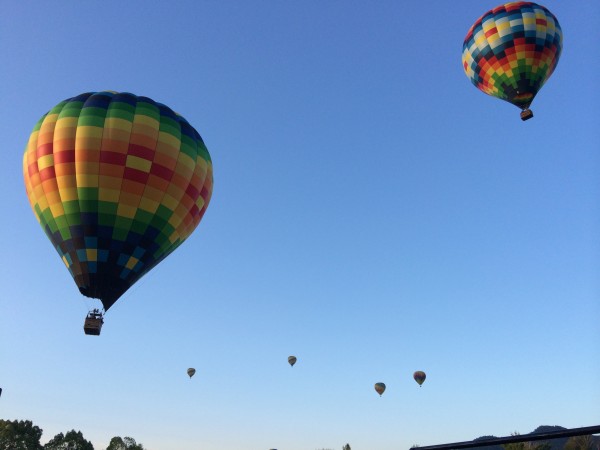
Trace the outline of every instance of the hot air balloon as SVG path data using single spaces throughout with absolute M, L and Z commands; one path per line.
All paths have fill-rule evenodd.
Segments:
M 294 356 L 289 356 L 288 359 L 288 363 L 293 367 L 296 362 L 297 362 L 297 358 Z
M 425 372 L 421 371 L 415 371 L 413 375 L 414 380 L 421 386 L 425 380 L 426 379 L 426 375 Z
M 376 383 L 375 383 L 374 387 L 377 393 L 381 396 L 384 392 L 386 388 L 386 386 L 384 383 L 380 382 Z
M 197 371 L 193 368 L 188 368 L 187 371 L 188 376 L 191 378 L 193 377 L 196 372 Z
M 534 116 L 529 108 L 535 96 L 555 70 L 562 50 L 562 30 L 555 16 L 546 8 L 535 3 L 521 1 L 504 4 L 489 11 L 477 20 L 469 30 L 464 40 L 462 58 L 463 67 L 467 76 L 476 87 L 485 93 L 509 102 L 521 109 L 521 120 L 527 120 Z
M 83 295 L 99 299 L 105 312 L 136 282 L 183 243 L 198 225 L 210 201 L 213 183 L 212 164 L 208 151 L 200 135 L 184 118 L 161 103 L 129 93 L 99 92 L 83 94 L 64 100 L 40 118 L 32 132 L 23 158 L 23 168 L 26 191 L 35 215 Z M 103 320 L 103 312 L 96 309 L 89 313 L 84 326 L 86 334 L 99 335 Z

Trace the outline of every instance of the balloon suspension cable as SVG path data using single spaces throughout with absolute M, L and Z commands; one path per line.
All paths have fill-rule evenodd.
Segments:
M 88 310 L 88 315 L 91 316 L 95 316 L 103 318 L 106 313 L 106 312 L 103 306 L 102 307 L 96 308 L 92 308 Z
M 524 108 L 520 114 L 521 120 L 524 121 L 528 120 L 532 118 L 533 118 L 533 112 L 527 107 L 525 108 Z

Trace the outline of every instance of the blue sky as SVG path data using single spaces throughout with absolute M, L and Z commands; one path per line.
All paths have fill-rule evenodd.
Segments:
M 43 442 L 74 427 L 101 450 L 114 435 L 132 436 L 151 450 L 227 450 L 340 448 L 348 441 L 354 450 L 389 450 L 533 430 L 537 425 L 588 426 L 600 423 L 600 95 L 597 88 L 600 5 L 596 0 L 543 2 L 558 18 L 564 34 L 564 49 L 557 69 L 531 106 L 536 118 L 522 123 L 518 108 L 480 93 L 466 78 L 461 67 L 462 41 L 472 22 L 498 2 L 477 0 L 413 2 L 308 1 L 42 2 L 3 0 L 0 30 L 3 160 L 0 177 L 4 261 L 0 275 L 0 419 L 29 419 L 44 429 Z M 83 317 L 94 302 L 82 297 L 35 219 L 26 198 L 21 169 L 22 155 L 30 132 L 39 117 L 61 100 L 86 91 L 128 91 L 167 104 L 187 118 L 203 137 L 214 161 L 214 195 L 203 221 L 187 242 L 130 290 L 109 312 L 100 338 L 83 335 Z M 429 375 L 422 389 L 411 378 L 416 369 Z M 372 385 L 385 381 L 388 390 L 379 398 Z M 292 353 L 299 358 L 293 369 L 286 362 Z M 185 373 L 189 366 L 198 370 L 191 381 Z

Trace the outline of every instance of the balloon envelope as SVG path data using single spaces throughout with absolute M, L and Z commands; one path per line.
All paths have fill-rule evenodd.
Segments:
M 297 358 L 294 356 L 289 356 L 288 359 L 289 364 L 293 367 L 296 362 L 297 362 Z
M 386 388 L 386 386 L 384 383 L 380 382 L 376 383 L 375 383 L 374 387 L 377 393 L 381 396 L 384 392 Z
M 213 186 L 212 161 L 199 133 L 182 117 L 163 104 L 128 93 L 99 92 L 82 94 L 62 101 L 40 119 L 31 134 L 23 159 L 23 170 L 27 195 L 36 217 L 84 296 L 101 299 L 105 310 L 109 309 L 125 291 L 184 242 L 200 222 L 210 201 Z
M 414 380 L 420 385 L 422 385 L 426 378 L 426 376 L 425 372 L 421 371 L 415 371 L 413 375 Z
M 187 373 L 190 378 L 193 377 L 193 376 L 196 372 L 197 371 L 193 368 L 189 368 L 188 370 L 187 368 Z
M 505 100 L 522 109 L 527 109 L 538 92 L 556 68 L 562 49 L 562 30 L 556 18 L 547 8 L 531 2 L 514 2 L 499 6 L 487 12 L 474 23 L 468 32 L 463 43 L 462 63 L 466 75 L 475 86 L 486 94 Z

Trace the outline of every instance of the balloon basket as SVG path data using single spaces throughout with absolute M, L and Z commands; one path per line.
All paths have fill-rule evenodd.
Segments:
M 87 314 L 84 324 L 84 331 L 86 335 L 92 335 L 99 336 L 100 334 L 103 323 L 103 315 L 96 310 Z
M 533 118 L 533 114 L 531 110 L 527 109 L 524 109 L 520 114 L 521 120 L 524 121 L 528 120 L 532 118 Z

